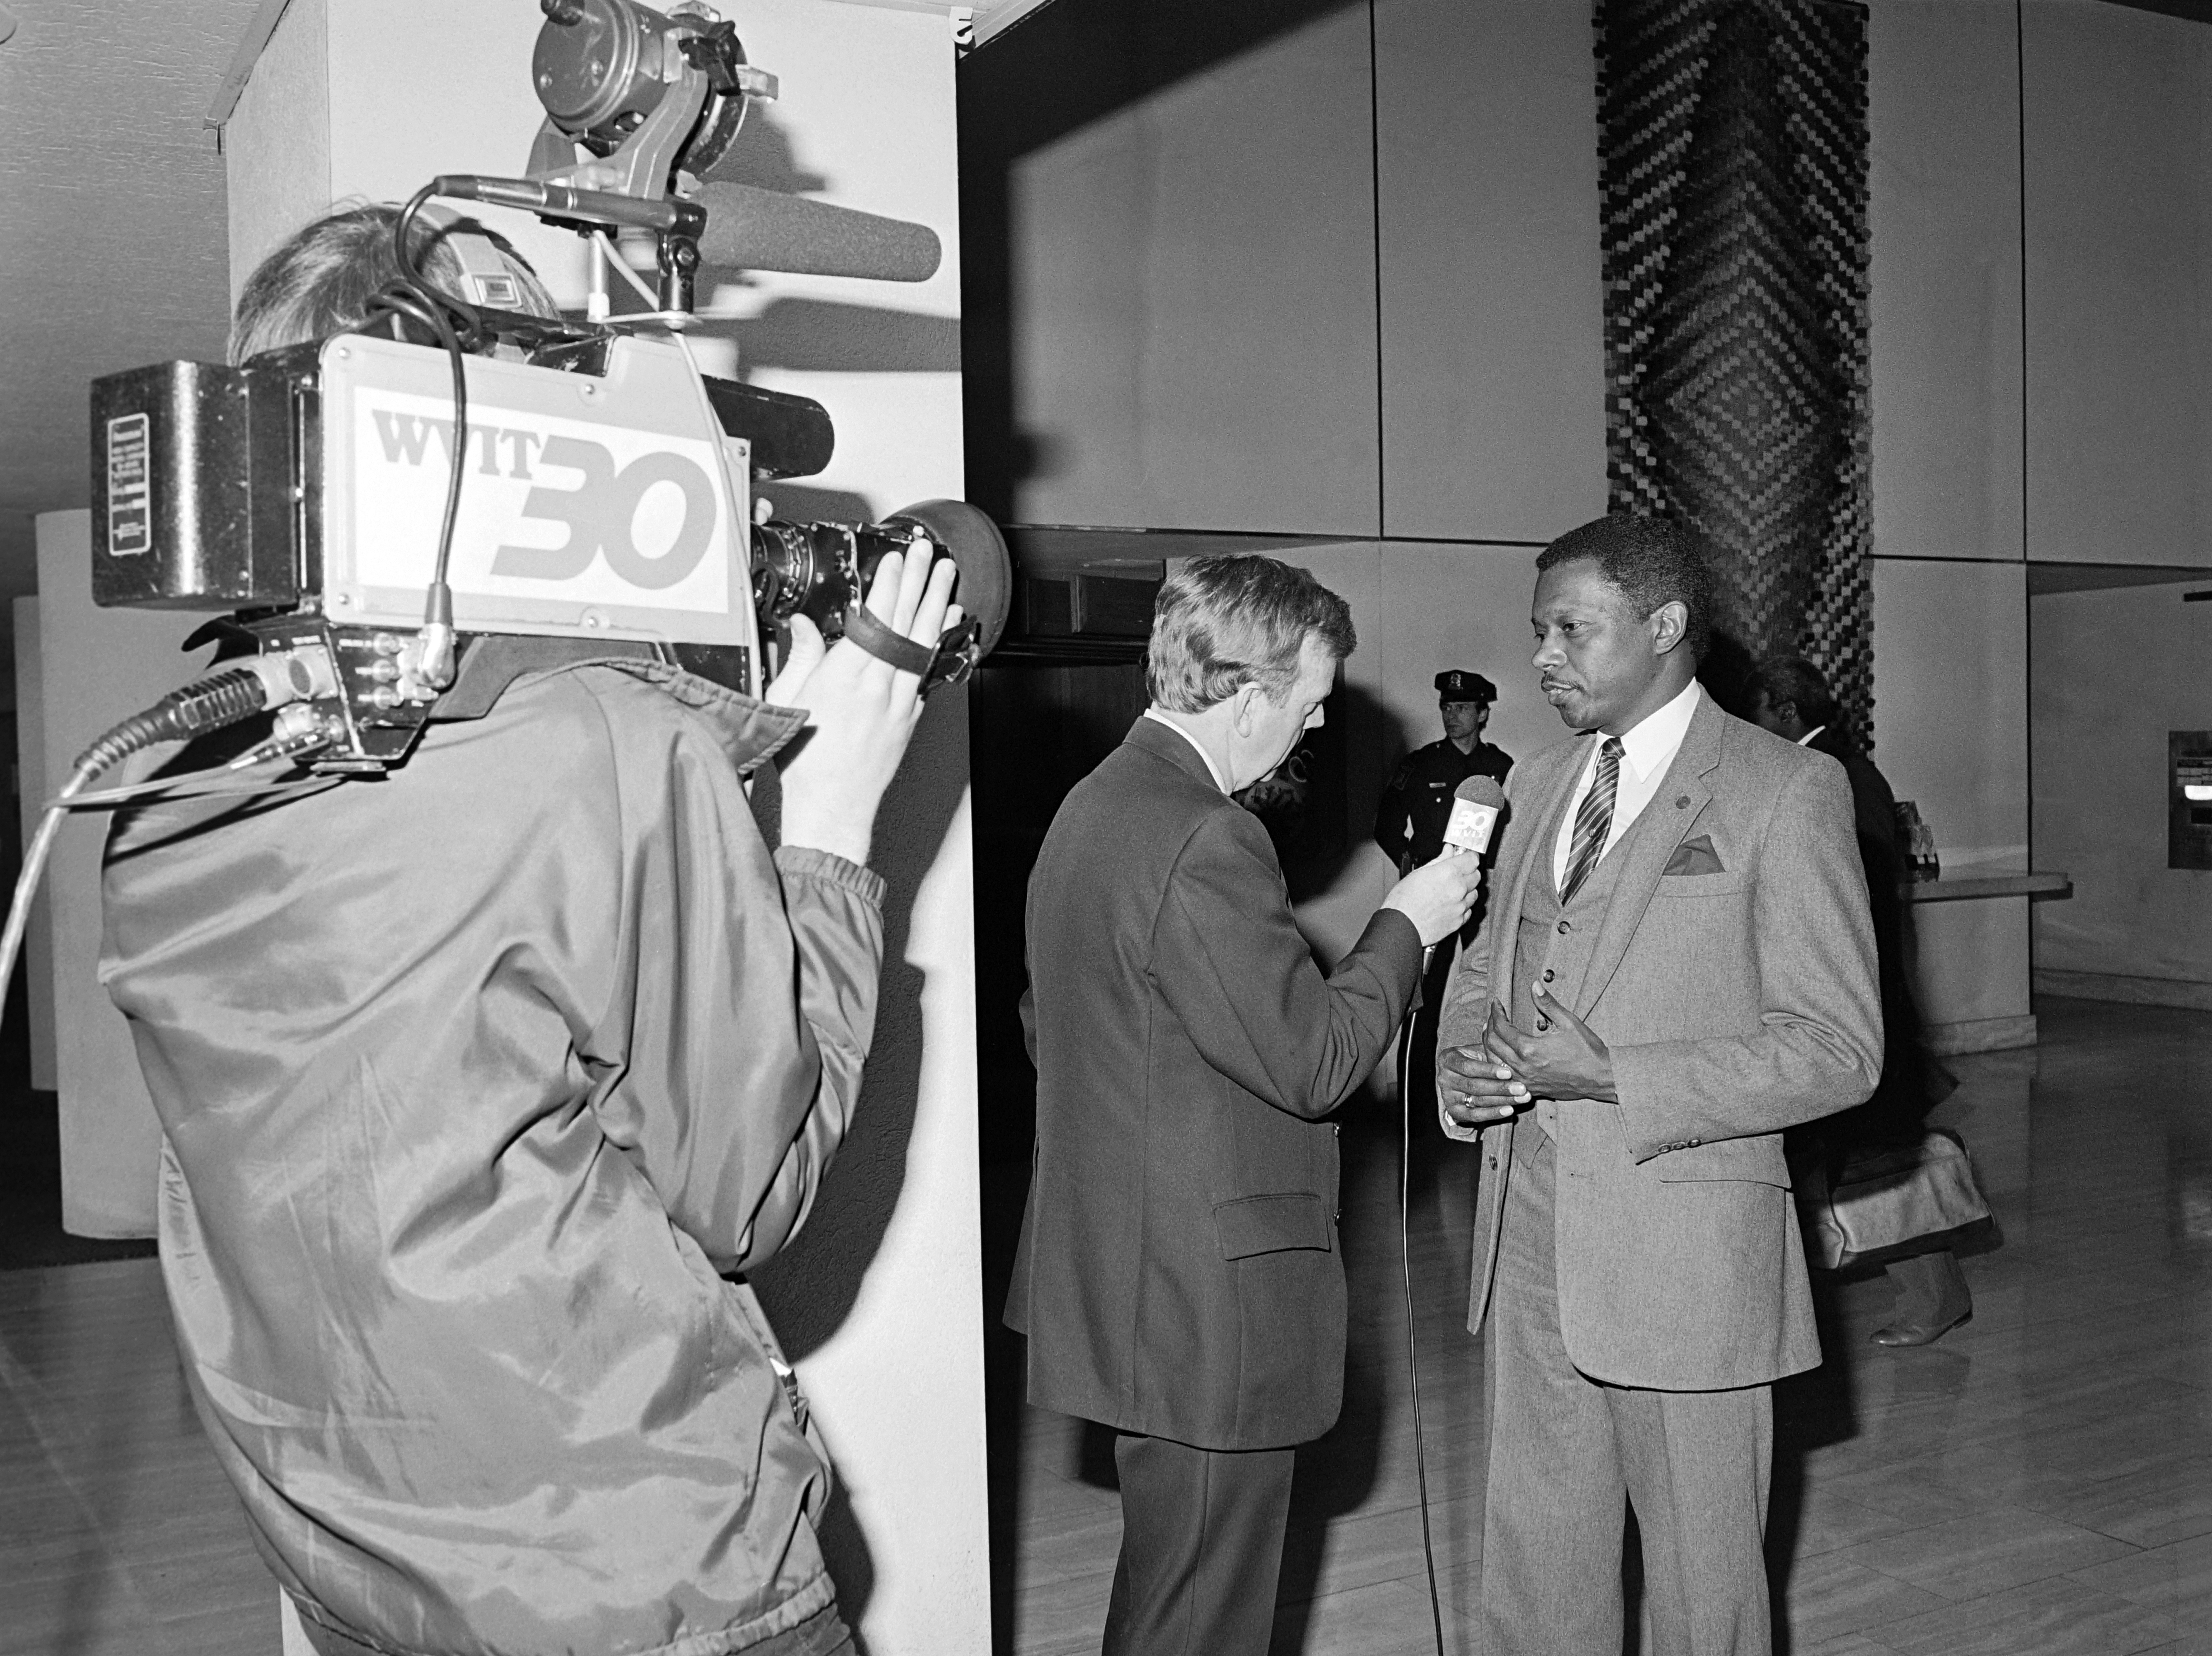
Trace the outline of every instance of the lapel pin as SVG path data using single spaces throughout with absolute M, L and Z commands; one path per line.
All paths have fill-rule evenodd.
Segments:
M 1678 797 L 1674 803 L 1677 809 L 1686 808 L 1690 802 L 1689 795 L 1683 795 Z

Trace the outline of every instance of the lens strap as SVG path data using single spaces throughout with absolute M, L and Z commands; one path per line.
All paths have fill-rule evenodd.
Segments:
M 871 654 L 898 669 L 927 678 L 936 661 L 935 647 L 914 642 L 878 619 L 864 604 L 848 610 L 845 618 L 844 635 Z

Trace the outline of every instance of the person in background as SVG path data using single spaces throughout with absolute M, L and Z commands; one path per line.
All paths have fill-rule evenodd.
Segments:
M 1025 1025 L 1038 1077 L 1036 1153 L 1005 1320 L 1025 1336 L 1028 1401 L 1113 1428 L 1124 1531 L 1103 1632 L 1105 1656 L 1263 1656 L 1270 1642 L 1296 1446 L 1328 1430 L 1341 1407 L 1347 1294 L 1337 1231 L 1340 1160 L 1332 1113 L 1369 1075 L 1412 999 L 1425 946 L 1446 939 L 1465 921 L 1481 878 L 1477 858 L 1444 856 L 1398 881 L 1336 969 L 1324 975 L 1297 928 L 1273 847 L 1262 824 L 1230 796 L 1280 764 L 1321 710 L 1356 637 L 1346 603 L 1299 569 L 1265 557 L 1195 558 L 1174 564 L 1158 593 L 1146 663 L 1150 705 L 1120 747 L 1066 796 L 1044 842 L 1028 888 Z
M 1778 655 L 1759 663 L 1747 684 L 1755 722 L 1787 740 L 1834 758 L 1843 765 L 1851 785 L 1857 843 L 1868 886 L 1879 963 L 1885 1034 L 1884 1067 L 1880 1086 L 1866 1104 L 1798 1129 L 1826 1160 L 1832 1182 L 1848 1155 L 1919 1143 L 1928 1114 L 1956 1084 L 1920 1046 L 1921 1026 L 1911 989 L 1905 907 L 1899 892 L 1907 872 L 1892 789 L 1881 773 L 1848 734 L 1836 699 L 1818 668 L 1801 655 Z M 1954 1252 L 1946 1245 L 1890 1262 L 1887 1269 L 1899 1294 L 1892 1319 L 1870 1336 L 1878 1346 L 1910 1347 L 1929 1344 L 1972 1317 L 1972 1294 Z
M 1395 770 L 1378 802 L 1373 837 L 1401 874 L 1439 855 L 1455 788 L 1467 777 L 1485 775 L 1504 784 L 1513 765 L 1511 756 L 1481 738 L 1498 691 L 1485 675 L 1466 669 L 1452 669 L 1434 675 L 1444 737 L 1409 752 Z
M 1456 788 L 1469 776 L 1489 776 L 1503 785 L 1512 768 L 1511 756 L 1482 739 L 1498 691 L 1487 677 L 1469 669 L 1450 669 L 1434 675 L 1444 737 L 1409 752 L 1395 769 L 1378 802 L 1373 837 L 1401 875 L 1439 855 Z M 1443 995 L 1461 939 L 1456 934 L 1431 951 L 1407 1055 L 1407 1092 L 1425 1116 L 1434 1106 L 1436 1027 Z
M 680 672 L 645 645 L 478 638 L 406 763 L 386 777 L 148 807 L 119 815 L 104 868 L 103 982 L 129 1022 L 165 1136 L 158 1198 L 161 1259 L 185 1379 L 258 1543 L 320 1656 L 574 1652 L 671 1656 L 832 1656 L 853 1649 L 815 1534 L 830 1476 L 794 1381 L 742 1273 L 775 1255 L 799 1230 L 856 1110 L 878 994 L 884 880 L 866 868 L 876 813 L 920 716 L 917 679 L 795 618 L 789 664 L 760 700 Z M 312 222 L 267 258 L 240 296 L 233 358 L 363 326 L 371 295 L 397 277 L 392 208 L 363 205 Z M 926 549 L 886 559 L 866 601 L 886 626 L 928 642 L 957 612 Z M 782 772 L 781 845 L 763 842 L 744 779 L 805 734 Z M 415 262 L 442 289 L 463 274 L 446 229 L 425 233 Z M 537 278 L 505 246 L 477 231 L 507 262 L 532 310 L 553 314 Z

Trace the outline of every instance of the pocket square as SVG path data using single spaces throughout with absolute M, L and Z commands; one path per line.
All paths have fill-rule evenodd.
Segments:
M 1684 876 L 1709 875 L 1725 872 L 1724 866 L 1717 853 L 1708 835 L 1700 835 L 1678 844 L 1663 870 L 1664 876 Z

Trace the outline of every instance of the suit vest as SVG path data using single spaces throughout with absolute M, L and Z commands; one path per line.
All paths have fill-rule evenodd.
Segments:
M 1516 947 L 1510 1018 L 1522 1031 L 1540 1032 L 1549 1026 L 1548 1014 L 1540 1008 L 1532 993 L 1539 981 L 1561 1003 L 1577 1008 L 1581 989 L 1630 845 L 1649 831 L 1655 813 L 1649 805 L 1607 849 L 1569 903 L 1562 906 L 1553 871 L 1557 837 L 1565 810 L 1576 801 L 1571 788 L 1529 852 L 1540 860 L 1525 881 Z M 1554 1136 L 1558 1105 L 1550 1099 L 1538 1099 L 1531 1114 L 1546 1135 Z

